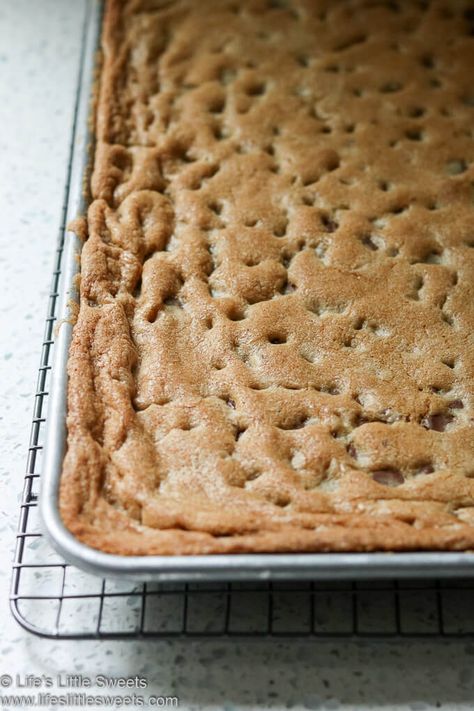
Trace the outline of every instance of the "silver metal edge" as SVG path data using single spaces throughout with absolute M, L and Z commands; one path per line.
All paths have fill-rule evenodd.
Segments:
M 43 467 L 41 478 L 40 511 L 44 529 L 49 541 L 65 560 L 92 573 L 105 577 L 116 576 L 141 580 L 179 581 L 184 582 L 227 580 L 312 579 L 359 579 L 401 577 L 437 577 L 474 576 L 474 553 L 466 552 L 266 554 L 243 554 L 192 556 L 124 556 L 107 554 L 81 543 L 66 529 L 60 517 L 58 505 L 58 489 L 66 443 L 67 378 L 66 368 L 72 332 L 70 301 L 78 298 L 73 279 L 78 272 L 81 243 L 77 236 L 68 231 L 65 238 L 59 293 L 58 319 L 49 395 Z M 88 0 L 86 11 L 86 24 L 75 119 L 66 224 L 87 209 L 83 182 L 88 166 L 88 151 L 93 139 L 90 129 L 89 114 L 94 78 L 96 52 L 99 45 L 102 3 L 98 0 Z

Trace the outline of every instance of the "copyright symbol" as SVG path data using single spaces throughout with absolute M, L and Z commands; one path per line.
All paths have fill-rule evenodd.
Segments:
M 13 684 L 13 680 L 11 676 L 7 674 L 4 674 L 0 676 L 0 686 L 5 687 L 9 687 Z

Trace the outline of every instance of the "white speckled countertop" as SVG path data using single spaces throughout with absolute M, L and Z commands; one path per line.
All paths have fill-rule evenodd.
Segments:
M 1 412 L 0 471 L 2 485 L 0 509 L 1 558 L 0 573 L 0 675 L 74 673 L 148 677 L 147 693 L 179 696 L 182 709 L 347 709 L 474 709 L 474 643 L 398 643 L 234 642 L 58 642 L 37 638 L 22 630 L 8 613 L 10 569 L 27 448 L 41 339 L 62 202 L 71 125 L 83 6 L 83 0 L 0 0 L 0 212 L 2 219 L 0 233 L 1 332 L 0 349 Z

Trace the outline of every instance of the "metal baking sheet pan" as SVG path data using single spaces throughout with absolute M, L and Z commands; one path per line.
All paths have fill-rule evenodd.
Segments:
M 400 577 L 474 576 L 474 552 L 354 553 L 300 554 L 244 554 L 204 556 L 121 556 L 104 553 L 82 544 L 63 526 L 58 507 L 58 489 L 66 443 L 67 376 L 66 367 L 72 328 L 70 321 L 70 303 L 78 298 L 73 279 L 79 270 L 80 240 L 69 231 L 65 239 L 59 290 L 58 316 L 49 401 L 40 505 L 44 528 L 52 544 L 67 561 L 90 572 L 106 577 L 117 576 L 143 580 L 182 581 L 297 579 L 358 579 Z M 84 177 L 87 173 L 93 139 L 89 121 L 102 14 L 102 3 L 98 0 L 88 0 L 81 64 L 79 75 L 69 178 L 66 194 L 66 223 L 87 211 L 87 200 L 84 193 Z

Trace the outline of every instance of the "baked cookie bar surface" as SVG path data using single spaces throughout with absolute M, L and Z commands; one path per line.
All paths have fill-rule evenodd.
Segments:
M 474 549 L 474 128 L 474 21 L 470 3 L 357 0 L 108 0 L 105 13 L 94 168 L 81 269 L 80 306 L 69 357 L 68 446 L 61 482 L 60 507 L 64 523 L 81 541 L 105 551 L 127 555 L 441 549 Z

